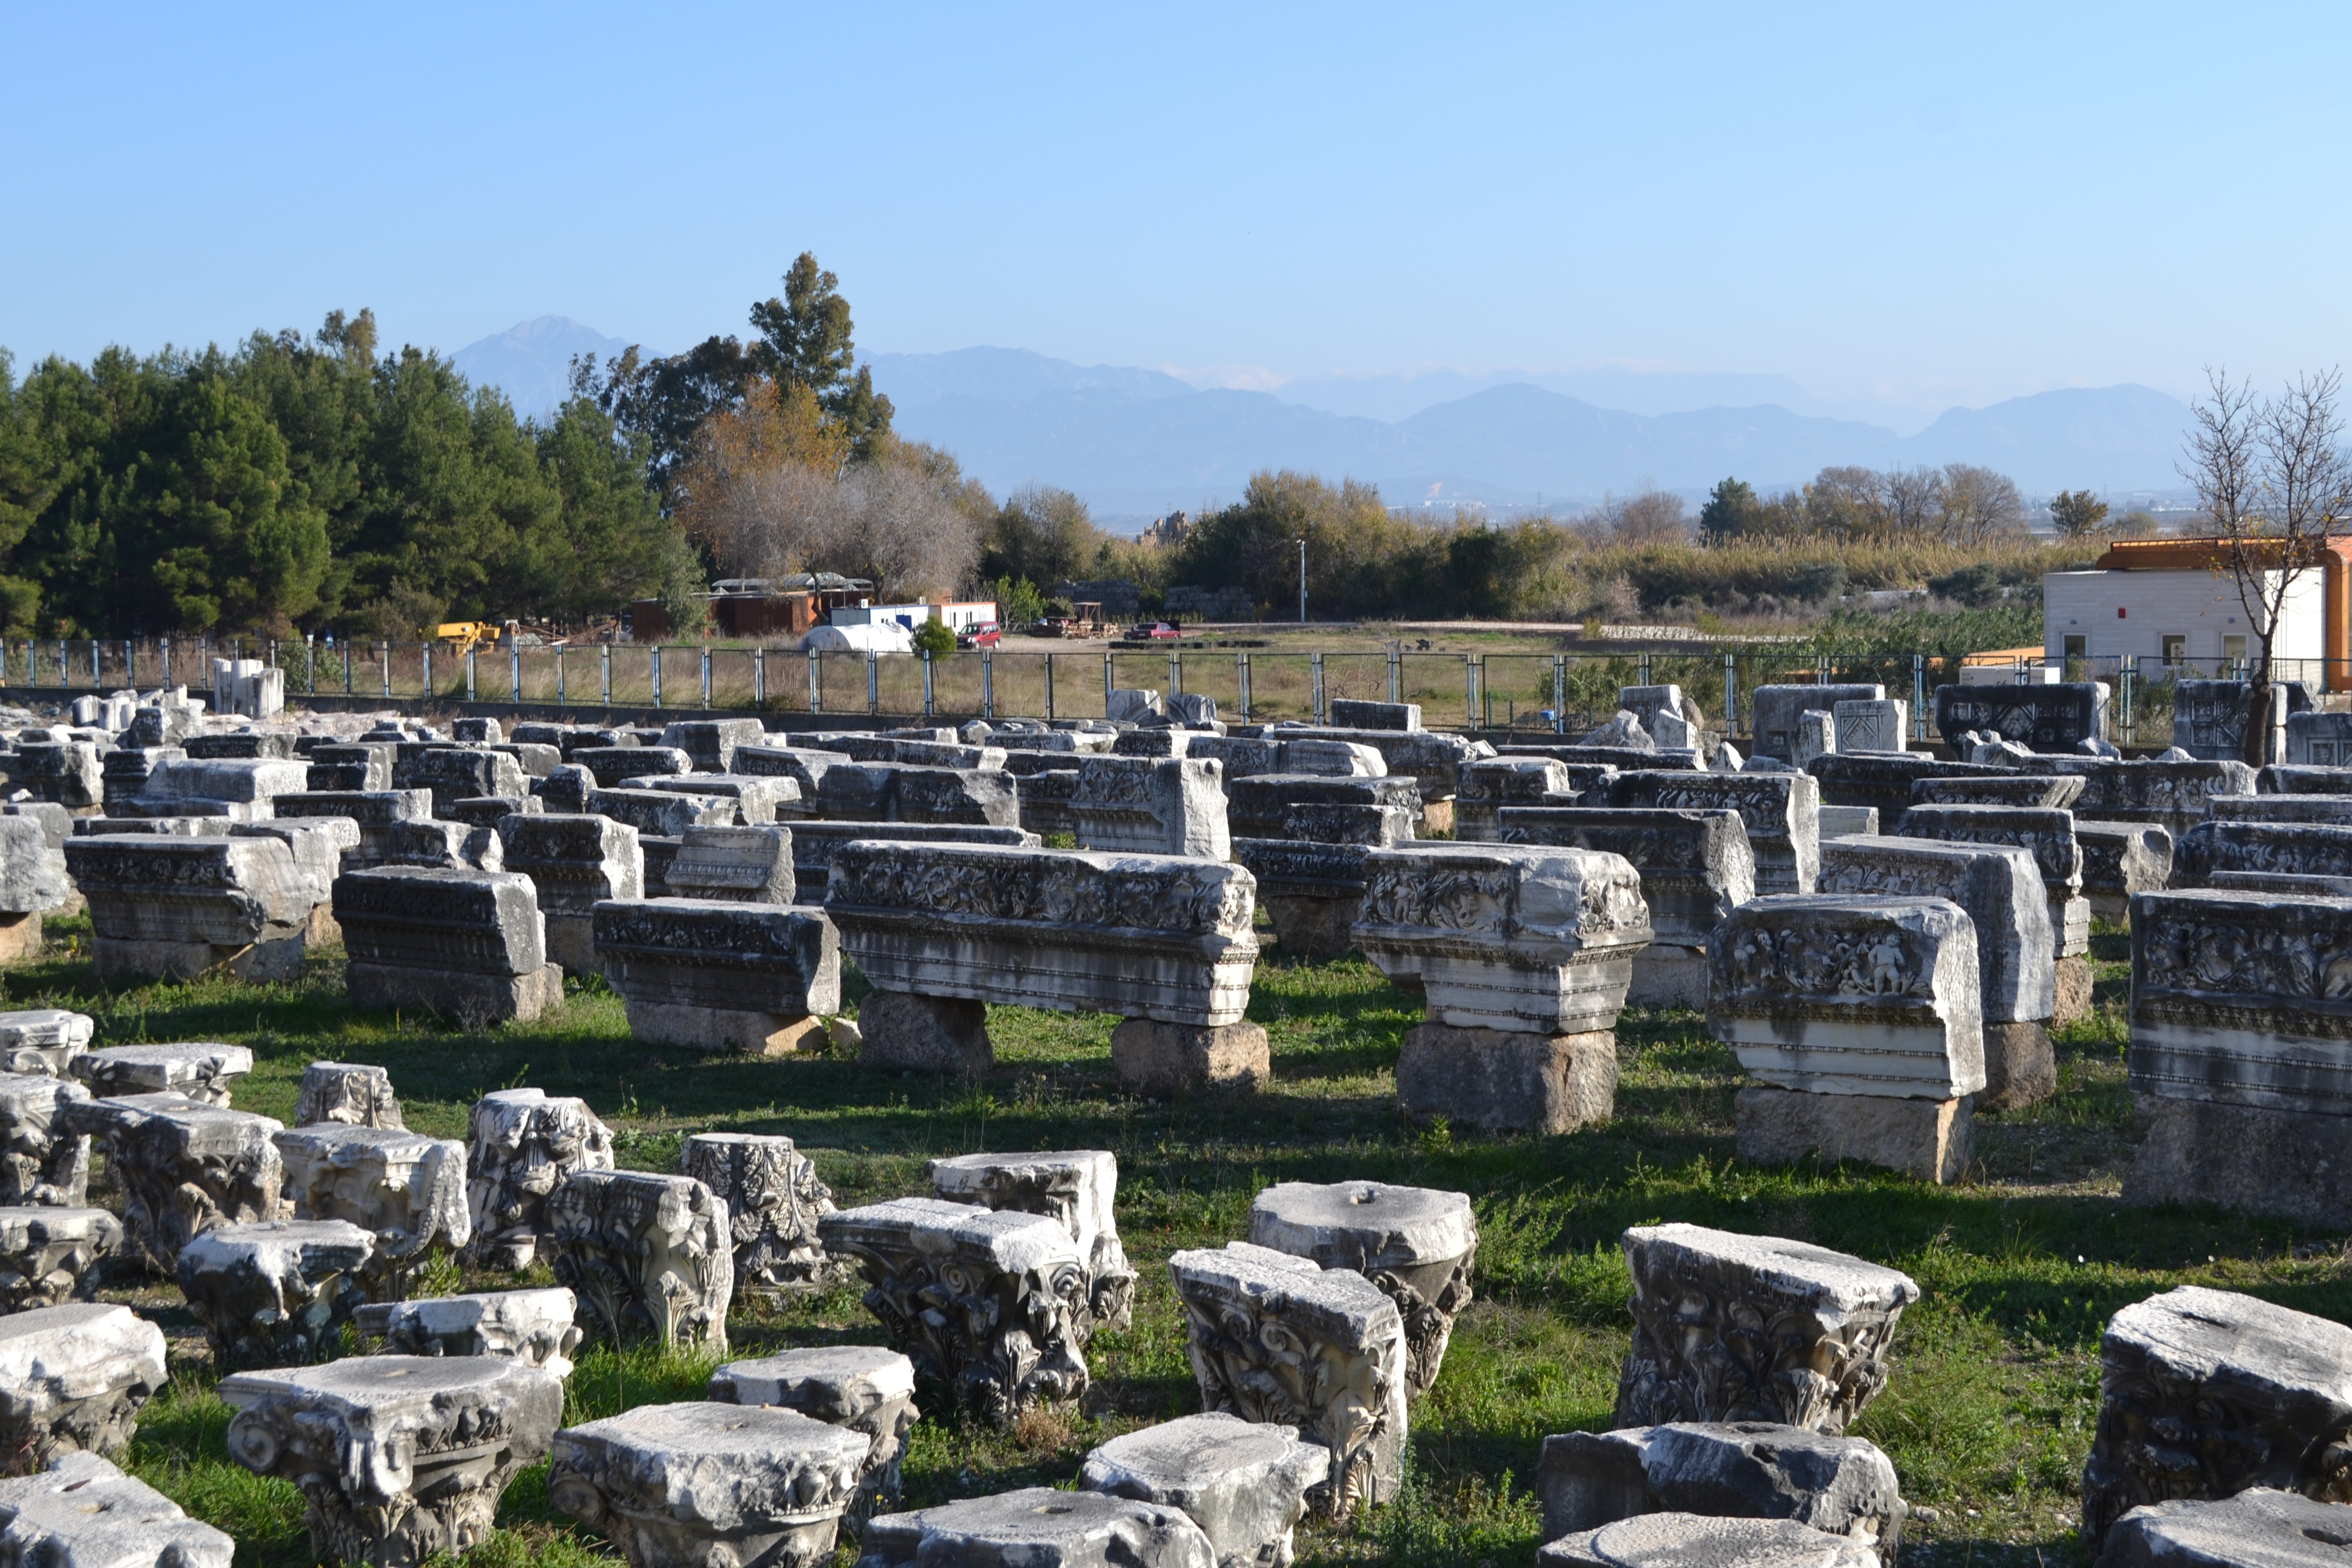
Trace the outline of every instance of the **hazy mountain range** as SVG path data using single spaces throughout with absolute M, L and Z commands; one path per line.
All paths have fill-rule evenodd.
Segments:
M 1832 414 L 1790 378 L 1604 370 L 1504 382 L 1453 371 L 1291 382 L 1276 393 L 1199 388 L 1159 370 L 1077 364 L 1016 349 L 974 348 L 943 353 L 870 355 L 877 384 L 895 404 L 901 433 L 952 450 L 969 472 L 999 492 L 1032 481 L 1068 487 L 1106 517 L 1135 517 L 1237 497 L 1254 470 L 1280 466 L 1375 481 L 1392 504 L 1571 505 L 1653 485 L 1694 494 L 1731 475 L 1767 491 L 1803 481 L 1827 464 L 1896 467 L 1963 461 L 2000 468 L 2031 494 L 2074 489 L 2124 492 L 2174 489 L 2187 406 L 2170 395 L 2134 384 L 2048 392 L 1978 409 L 1952 407 L 1913 436 Z M 478 342 L 453 356 L 470 378 L 501 385 L 524 413 L 543 412 L 559 402 L 572 353 L 615 353 L 624 343 L 553 316 Z

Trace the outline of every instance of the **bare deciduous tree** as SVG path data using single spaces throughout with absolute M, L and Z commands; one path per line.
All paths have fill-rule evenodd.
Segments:
M 2023 528 L 2024 508 L 2021 493 L 2014 480 L 1989 468 L 1957 463 L 1945 466 L 1940 478 L 1938 522 L 1946 540 L 1958 545 L 1980 545 L 2017 534 Z

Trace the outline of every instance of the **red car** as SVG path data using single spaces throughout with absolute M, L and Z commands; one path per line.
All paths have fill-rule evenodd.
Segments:
M 1180 628 L 1163 620 L 1150 624 L 1138 624 L 1130 631 L 1130 637 L 1136 639 L 1170 639 L 1181 637 Z
M 974 648 L 994 646 L 1001 641 L 1002 630 L 997 623 L 982 623 L 959 635 L 958 643 L 961 647 Z

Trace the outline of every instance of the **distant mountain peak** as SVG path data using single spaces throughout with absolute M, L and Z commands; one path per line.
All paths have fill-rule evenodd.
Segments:
M 477 385 L 498 385 L 521 416 L 545 417 L 560 407 L 567 393 L 570 361 L 576 355 L 593 353 L 605 359 L 623 352 L 630 345 L 567 317 L 549 315 L 527 321 L 456 351 L 450 359 Z

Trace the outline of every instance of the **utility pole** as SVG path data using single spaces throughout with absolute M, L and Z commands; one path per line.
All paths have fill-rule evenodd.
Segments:
M 1298 620 L 1303 626 L 1307 619 L 1307 560 L 1306 555 L 1307 541 L 1302 537 L 1297 540 L 1299 553 L 1299 610 Z

